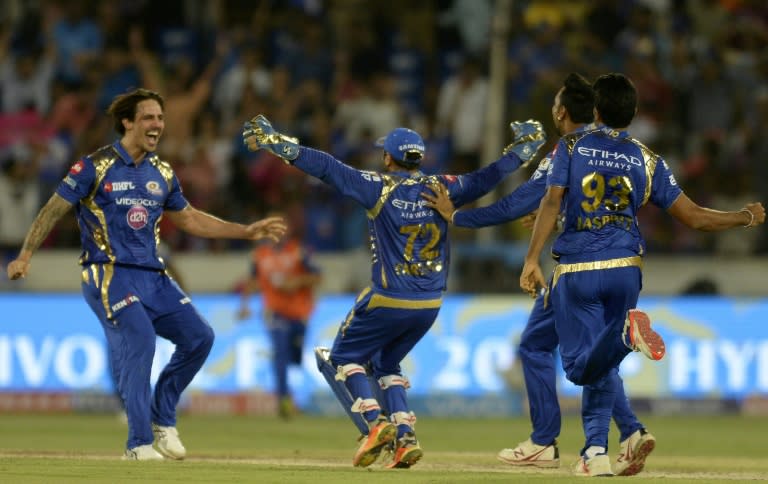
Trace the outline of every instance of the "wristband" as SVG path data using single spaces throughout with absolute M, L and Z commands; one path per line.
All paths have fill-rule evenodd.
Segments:
M 739 213 L 743 213 L 744 212 L 749 214 L 750 216 L 750 220 L 747 224 L 743 225 L 746 228 L 750 228 L 752 227 L 755 220 L 755 215 L 749 210 L 745 208 L 739 211 Z
M 452 212 L 449 222 L 452 224 L 454 224 L 454 218 L 456 214 L 456 213 L 460 210 L 456 209 Z

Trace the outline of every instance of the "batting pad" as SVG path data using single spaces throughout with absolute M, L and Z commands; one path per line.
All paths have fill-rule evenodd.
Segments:
M 314 351 L 318 369 L 332 390 L 335 396 L 347 414 L 354 424 L 363 435 L 367 435 L 369 431 L 368 423 L 363 417 L 361 413 L 352 411 L 355 400 L 350 393 L 344 382 L 336 379 L 337 374 L 337 370 L 330 361 L 330 350 L 325 347 L 315 347 Z M 369 372 L 371 371 L 366 371 L 366 375 L 374 391 L 381 409 L 382 414 L 389 415 L 384 405 L 383 395 L 378 383 Z

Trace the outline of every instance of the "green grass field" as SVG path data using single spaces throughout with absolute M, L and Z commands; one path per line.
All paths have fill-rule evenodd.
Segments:
M 425 454 L 421 462 L 409 470 L 390 470 L 374 465 L 367 469 L 352 468 L 351 459 L 356 447 L 356 430 L 348 419 L 301 416 L 289 422 L 267 417 L 216 417 L 182 416 L 177 424 L 189 456 L 185 461 L 129 462 L 119 460 L 128 429 L 115 415 L 4 415 L 0 416 L 0 483 L 114 482 L 299 483 L 414 483 L 543 482 L 574 480 L 569 470 L 582 444 L 583 437 L 579 421 L 574 416 L 565 419 L 560 440 L 561 469 L 512 468 L 497 461 L 494 456 L 502 448 L 512 446 L 529 435 L 528 418 L 463 420 L 422 418 L 417 425 L 417 432 Z M 768 479 L 765 437 L 768 433 L 768 419 L 757 417 L 725 416 L 644 416 L 642 420 L 657 438 L 657 448 L 648 460 L 644 472 L 628 479 L 651 481 L 674 479 L 675 483 L 729 482 Z M 618 448 L 616 433 L 611 433 L 611 450 L 613 456 Z

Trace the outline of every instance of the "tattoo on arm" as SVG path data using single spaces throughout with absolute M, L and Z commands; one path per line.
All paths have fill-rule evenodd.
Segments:
M 27 234 L 22 247 L 22 251 L 28 251 L 32 253 L 36 251 L 48 235 L 58 221 L 72 206 L 70 203 L 56 193 L 54 193 L 47 203 L 42 208 L 33 222 Z

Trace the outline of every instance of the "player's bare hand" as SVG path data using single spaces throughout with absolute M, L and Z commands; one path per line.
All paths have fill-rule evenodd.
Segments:
M 443 183 L 428 184 L 428 187 L 432 193 L 426 192 L 422 192 L 421 197 L 425 199 L 427 206 L 437 211 L 445 219 L 450 222 L 455 209 L 453 202 L 450 199 L 447 187 Z
M 520 285 L 524 292 L 528 293 L 531 297 L 536 298 L 539 293 L 539 289 L 546 287 L 546 282 L 544 278 L 539 263 L 526 262 L 523 268 L 520 278 Z
M 28 261 L 21 259 L 16 259 L 8 264 L 7 269 L 7 275 L 10 280 L 17 280 L 26 277 L 30 265 Z
M 258 240 L 268 238 L 276 242 L 278 242 L 287 233 L 287 225 L 285 221 L 282 217 L 269 217 L 248 225 L 246 231 L 248 234 L 250 240 Z
M 536 220 L 537 210 L 534 210 L 534 211 L 520 218 L 521 221 L 524 228 L 528 229 L 532 229 L 534 226 Z
M 750 203 L 746 204 L 742 211 L 749 211 L 751 215 L 750 221 L 745 227 L 753 227 L 765 223 L 765 209 L 760 201 L 755 203 Z

